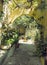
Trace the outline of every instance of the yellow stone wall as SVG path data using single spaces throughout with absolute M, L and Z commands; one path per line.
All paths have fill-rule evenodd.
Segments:
M 37 20 L 38 17 L 44 16 L 44 17 L 39 23 L 43 25 L 44 27 L 44 31 L 43 29 L 44 33 L 44 38 L 46 38 L 47 36 L 47 7 L 45 5 L 46 8 L 42 11 L 38 10 L 33 12 L 37 15 L 35 16 Z M 45 0 L 45 4 L 47 4 L 47 0 Z
M 35 10 L 36 7 L 39 6 L 39 4 L 41 3 L 41 0 L 37 0 L 38 1 L 38 5 L 37 4 L 35 5 L 33 4 L 33 6 L 31 8 L 27 9 L 21 7 L 21 8 L 19 8 L 18 7 L 16 9 L 11 10 L 12 7 L 13 7 L 13 4 L 11 3 L 11 4 L 8 4 L 8 8 L 10 8 L 10 10 L 9 11 L 10 13 L 8 13 L 8 24 L 9 22 L 13 22 L 17 17 L 21 16 L 22 14 L 28 14 L 35 17 L 34 18 L 36 18 L 38 20 L 39 17 L 44 16 L 44 18 L 39 21 L 40 24 L 42 24 L 44 26 L 44 30 L 43 31 L 44 31 L 44 38 L 47 37 L 47 9 L 45 9 L 41 11 L 40 9 Z M 45 0 L 45 3 L 47 4 L 47 0 Z M 37 3 L 37 2 L 36 2 Z M 12 6 L 12 7 L 11 7 Z M 31 9 L 32 8 L 32 9 Z
M 4 10 L 3 9 L 3 5 L 1 1 L 0 2 L 0 11 Z
M 45 5 L 46 8 L 43 10 L 42 11 L 38 9 L 33 11 L 34 17 L 37 19 L 42 16 L 44 16 L 44 18 L 40 21 L 38 22 L 44 26 L 43 33 L 44 31 L 44 40 L 47 36 L 47 7 Z M 47 4 L 47 0 L 45 0 L 45 4 Z M 41 1 L 40 0 L 40 2 L 41 2 Z M 31 13 L 30 14 L 31 16 Z
M 47 6 L 44 12 L 45 14 L 44 13 L 45 19 L 44 23 L 45 29 L 44 34 L 46 38 L 47 36 Z M 45 3 L 47 4 L 47 0 L 45 0 L 46 2 Z

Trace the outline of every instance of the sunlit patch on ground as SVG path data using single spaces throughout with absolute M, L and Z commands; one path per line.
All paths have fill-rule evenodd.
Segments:
M 30 39 L 29 40 L 25 40 L 21 39 L 17 42 L 20 44 L 34 44 L 34 41 Z
M 5 51 L 1 50 L 0 51 L 0 59 L 5 53 Z

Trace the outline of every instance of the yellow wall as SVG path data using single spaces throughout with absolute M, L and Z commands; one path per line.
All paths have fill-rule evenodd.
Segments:
M 0 2 L 0 11 L 4 10 L 3 9 L 3 6 L 1 0 Z
M 47 36 L 47 9 L 45 9 L 45 16 L 44 14 L 45 18 L 44 24 L 45 28 L 45 32 L 44 33 L 46 38 Z M 46 4 L 47 4 L 47 0 L 46 0 Z
M 33 16 L 37 19 L 42 16 L 44 16 L 44 18 L 40 21 L 38 22 L 44 26 L 43 33 L 44 31 L 44 40 L 47 36 L 47 9 L 45 7 L 45 9 L 41 11 L 41 10 L 38 9 L 33 11 L 34 16 L 33 14 Z M 45 0 L 45 4 L 47 4 L 47 0 Z M 30 14 L 31 16 L 31 13 Z
M 27 9 L 23 8 L 17 8 L 13 10 L 10 9 L 10 14 L 8 16 L 8 23 L 11 22 L 13 22 L 15 19 L 23 14 L 28 14 L 32 16 L 34 16 L 35 19 L 36 17 L 37 21 L 39 17 L 44 16 L 44 18 L 40 21 L 38 22 L 44 26 L 44 37 L 47 37 L 47 9 L 42 10 L 42 11 L 39 9 L 35 10 L 35 9 L 37 6 L 35 4 L 34 6 L 33 4 L 32 9 L 31 8 Z M 38 6 L 40 5 L 41 1 L 42 0 L 38 0 Z M 8 5 L 8 8 L 10 8 L 12 4 L 12 3 Z M 45 0 L 46 5 L 47 4 L 47 0 Z
M 43 33 L 44 31 L 44 36 L 45 38 L 47 33 L 46 32 L 46 26 L 47 26 L 46 22 L 47 18 L 46 20 L 45 10 L 42 11 L 38 9 L 36 11 L 35 9 L 33 13 L 34 15 L 33 14 L 34 18 L 36 18 L 37 21 L 39 17 L 40 18 L 42 15 L 44 18 L 38 21 L 38 23 L 44 26 Z

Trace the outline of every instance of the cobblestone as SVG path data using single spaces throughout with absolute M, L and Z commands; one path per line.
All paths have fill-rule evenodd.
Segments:
M 1 50 L 0 48 L 0 64 L 1 64 L 6 55 L 7 51 L 8 50 Z
M 33 45 L 25 45 L 27 44 L 23 45 L 25 44 L 20 44 L 19 48 L 17 48 L 12 56 L 8 58 L 8 59 L 5 63 L 4 65 L 41 65 L 40 59 L 37 57 L 32 55 L 35 55 L 33 53 L 35 50 L 35 46 Z

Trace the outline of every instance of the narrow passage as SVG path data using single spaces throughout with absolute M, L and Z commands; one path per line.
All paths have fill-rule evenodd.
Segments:
M 38 57 L 34 56 L 34 53 L 33 53 L 35 50 L 35 46 L 31 44 L 31 45 L 26 44 L 28 45 L 24 44 L 20 44 L 19 48 L 17 48 L 12 56 L 8 58 L 10 59 L 7 60 L 7 63 L 6 61 L 4 65 L 41 65 L 40 59 Z

